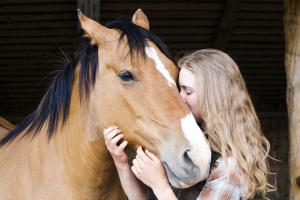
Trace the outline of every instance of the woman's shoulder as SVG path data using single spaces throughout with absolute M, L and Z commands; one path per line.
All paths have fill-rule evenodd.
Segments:
M 240 177 L 237 169 L 237 165 L 233 157 L 229 157 L 225 158 L 220 156 L 213 164 L 211 168 L 211 171 L 208 177 L 207 182 L 210 182 L 222 179 L 226 179 L 226 181 L 230 184 L 236 185 L 236 186 L 240 185 L 240 181 L 239 177 Z
M 238 173 L 235 171 L 236 165 L 233 158 L 230 157 L 226 159 L 219 157 L 214 163 L 211 169 L 211 171 L 206 181 L 206 183 L 199 195 L 197 200 L 204 200 L 227 199 L 238 200 L 242 199 L 242 188 Z

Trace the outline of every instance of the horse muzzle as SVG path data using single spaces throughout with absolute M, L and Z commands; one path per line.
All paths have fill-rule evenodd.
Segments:
M 171 185 L 176 188 L 185 188 L 190 187 L 205 179 L 208 175 L 209 171 L 209 167 L 208 166 L 205 170 L 207 171 L 202 171 L 200 167 L 194 163 L 189 155 L 189 154 L 192 150 L 190 145 L 188 144 L 189 145 L 185 145 L 177 152 L 177 156 L 170 156 L 171 152 L 167 153 L 168 157 L 166 158 L 162 158 L 163 164 L 165 168 L 168 179 Z

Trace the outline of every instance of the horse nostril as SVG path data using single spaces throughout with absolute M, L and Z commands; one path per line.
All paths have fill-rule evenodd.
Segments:
M 190 160 L 188 153 L 190 150 L 186 150 L 183 155 L 184 160 Z
M 190 145 L 189 145 L 185 146 L 185 147 L 183 151 L 182 157 L 183 161 L 183 165 L 188 166 L 193 166 L 194 164 L 189 155 L 189 153 L 191 149 Z

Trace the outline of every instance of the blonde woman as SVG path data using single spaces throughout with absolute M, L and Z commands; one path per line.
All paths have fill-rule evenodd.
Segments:
M 267 179 L 268 170 L 267 159 L 269 151 L 269 144 L 266 138 L 262 134 L 259 121 L 255 111 L 241 74 L 237 65 L 227 54 L 221 51 L 212 49 L 203 49 L 195 52 L 180 59 L 177 65 L 181 68 L 179 78 L 180 94 L 189 107 L 198 123 L 205 133 L 210 144 L 212 150 L 220 155 L 214 164 L 203 188 L 198 196 L 197 200 L 208 200 L 230 199 L 234 200 L 251 198 L 256 194 L 263 195 L 272 188 Z M 142 148 L 138 148 L 136 157 L 133 161 L 133 166 L 129 166 L 126 155 L 123 151 L 127 144 L 126 140 L 118 146 L 115 144 L 123 138 L 121 131 L 116 127 L 110 127 L 104 131 L 105 140 L 107 147 L 115 161 L 123 188 L 129 199 L 135 200 L 142 199 L 147 199 L 145 192 L 135 177 L 139 179 L 145 184 L 151 187 L 157 198 L 163 200 L 173 200 L 177 199 L 168 183 L 162 163 L 156 156 L 147 150 L 143 151 Z

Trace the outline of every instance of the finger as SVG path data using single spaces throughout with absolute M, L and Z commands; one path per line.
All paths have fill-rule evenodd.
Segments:
M 116 126 L 113 126 L 109 127 L 103 130 L 103 134 L 106 135 L 112 131 L 113 130 L 117 129 L 117 127 Z
M 137 153 L 137 157 L 144 161 L 144 162 L 151 161 L 151 160 L 145 153 L 140 146 L 139 148 L 138 146 Z
M 134 175 L 139 179 L 140 179 L 140 175 L 137 171 L 136 167 L 134 165 L 130 167 L 132 168 L 131 169 Z
M 133 165 L 135 168 L 137 172 L 137 173 L 141 173 L 142 172 L 141 167 L 140 167 L 138 162 L 137 159 L 133 159 L 132 164 L 133 162 Z
M 148 161 L 146 161 L 142 158 L 140 156 L 136 156 L 136 158 L 135 158 L 141 170 L 142 170 L 148 165 L 147 162 Z
M 117 144 L 124 136 L 125 135 L 120 135 L 122 134 L 115 136 L 113 139 L 108 142 L 108 145 L 111 150 L 116 152 L 116 154 L 118 150 L 119 151 L 118 145 Z
M 159 159 L 159 158 L 148 150 L 146 148 L 145 152 L 150 159 L 154 161 L 158 161 Z
M 116 130 L 113 130 L 106 135 L 104 135 L 104 137 L 105 143 L 107 147 L 111 146 L 111 142 L 112 138 L 113 138 L 120 133 L 120 130 L 118 129 L 114 129 Z
M 116 136 L 117 135 L 121 133 L 121 130 L 120 129 L 117 129 L 113 130 L 105 136 L 106 138 L 110 140 Z
M 125 151 L 124 150 L 128 143 L 128 141 L 124 141 L 119 145 L 118 149 L 121 151 Z
M 124 135 L 123 134 L 119 134 L 115 136 L 111 141 L 111 143 L 115 145 L 123 138 L 124 138 Z

